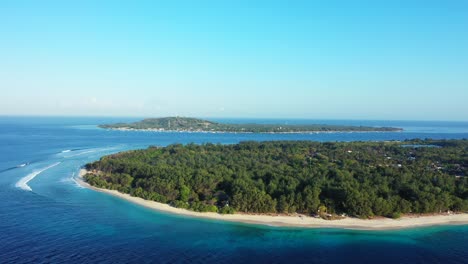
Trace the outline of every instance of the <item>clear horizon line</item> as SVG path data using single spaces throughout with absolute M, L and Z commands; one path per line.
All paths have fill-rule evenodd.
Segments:
M 38 114 L 37 115 L 31 114 L 0 114 L 0 117 L 26 117 L 49 118 L 135 118 L 135 119 L 139 118 L 143 119 L 148 118 L 180 117 L 194 118 L 207 119 L 260 119 L 283 120 L 324 120 L 347 121 L 398 121 L 409 122 L 413 121 L 418 122 L 468 122 L 468 120 L 450 119 L 445 120 L 435 119 L 387 119 L 345 118 L 317 118 L 309 117 L 311 118 L 301 117 L 261 117 L 223 116 L 192 116 L 182 115 L 146 116 L 105 115 L 60 115 Z

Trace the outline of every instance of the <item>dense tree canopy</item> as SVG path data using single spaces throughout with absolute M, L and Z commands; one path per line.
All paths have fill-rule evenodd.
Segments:
M 386 216 L 394 217 L 402 213 L 437 213 L 447 211 L 468 211 L 468 140 L 435 141 L 431 140 L 414 140 L 405 142 L 328 142 L 324 143 L 304 141 L 246 142 L 232 145 L 206 144 L 171 145 L 166 147 L 151 147 L 145 150 L 128 151 L 104 157 L 86 166 L 92 173 L 85 176 L 86 180 L 94 186 L 116 190 L 143 198 L 197 211 L 208 211 L 224 213 L 242 212 L 257 213 L 293 213 L 316 214 L 319 208 L 333 214 L 346 214 L 359 217 Z

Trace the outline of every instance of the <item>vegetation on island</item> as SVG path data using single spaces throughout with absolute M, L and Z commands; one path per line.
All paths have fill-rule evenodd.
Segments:
M 217 132 L 272 133 L 287 133 L 310 132 L 316 132 L 337 131 L 348 132 L 387 131 L 399 131 L 403 130 L 399 128 L 387 127 L 351 126 L 318 124 L 302 125 L 272 124 L 227 124 L 194 118 L 178 117 L 167 117 L 163 118 L 151 118 L 132 123 L 123 123 L 100 125 L 98 127 L 109 129 L 122 129 L 145 130 L 174 131 L 203 132 Z
M 395 217 L 409 213 L 438 213 L 450 211 L 468 212 L 468 140 L 412 140 L 401 142 L 326 142 L 294 141 L 244 142 L 232 145 L 208 144 L 198 145 L 194 144 L 182 145 L 178 144 L 124 152 L 103 157 L 98 161 L 86 165 L 86 169 L 92 173 L 85 175 L 85 180 L 93 186 L 115 190 L 142 198 L 196 211 L 227 213 L 241 212 L 248 213 L 298 213 L 312 215 L 347 215 L 364 218 L 376 216 Z

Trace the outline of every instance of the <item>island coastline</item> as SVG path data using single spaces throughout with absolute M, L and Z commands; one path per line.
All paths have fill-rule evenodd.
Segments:
M 254 123 L 242 124 L 238 124 L 220 123 L 212 121 L 189 117 L 178 117 L 147 118 L 137 122 L 129 123 L 103 124 L 97 126 L 106 129 L 126 131 L 143 131 L 166 132 L 191 132 L 198 133 L 202 132 L 207 133 L 243 133 L 288 134 L 322 133 L 351 132 L 398 132 L 403 130 L 402 128 L 388 127 L 359 126 L 339 125 L 315 124 L 258 124 Z
M 365 130 L 330 130 L 302 131 L 266 132 L 237 131 L 229 131 L 215 130 L 211 131 L 203 130 L 171 130 L 156 128 L 145 128 L 141 129 L 126 127 L 118 127 L 114 128 L 110 127 L 97 127 L 112 131 L 135 132 L 147 132 L 170 133 L 193 133 L 216 134 L 335 134 L 342 133 L 340 134 L 363 133 L 399 133 L 403 131 L 403 130 L 382 131 L 378 130 L 373 131 Z
M 229 214 L 224 214 L 204 212 L 197 212 L 170 206 L 170 205 L 148 200 L 112 190 L 94 187 L 84 181 L 83 176 L 88 172 L 82 167 L 76 180 L 80 186 L 120 198 L 135 204 L 154 210 L 178 215 L 208 219 L 249 224 L 282 227 L 321 228 L 336 228 L 358 230 L 389 230 L 415 228 L 443 225 L 468 225 L 468 213 L 450 214 L 443 214 L 424 216 L 415 215 L 413 216 L 404 216 L 398 219 L 383 218 L 369 219 L 361 219 L 349 217 L 338 220 L 326 220 L 309 216 L 297 214 L 296 216 L 284 215 L 240 214 L 241 213 Z

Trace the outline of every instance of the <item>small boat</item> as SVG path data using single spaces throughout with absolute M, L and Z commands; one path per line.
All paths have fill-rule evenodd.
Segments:
M 30 164 L 28 163 L 24 163 L 16 166 L 18 167 L 18 168 L 27 166 L 28 165 Z

